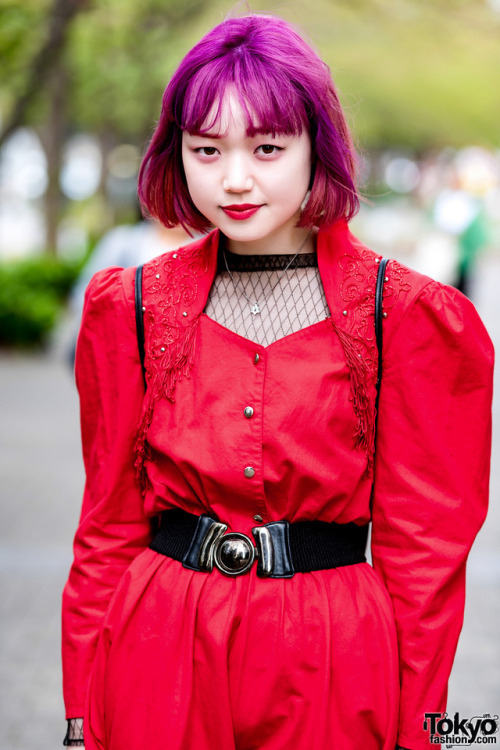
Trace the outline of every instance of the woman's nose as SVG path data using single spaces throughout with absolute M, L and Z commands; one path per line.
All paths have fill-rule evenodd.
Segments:
M 236 154 L 227 159 L 226 168 L 223 180 L 223 189 L 227 192 L 243 192 L 250 191 L 253 187 L 253 179 L 250 167 L 244 156 Z

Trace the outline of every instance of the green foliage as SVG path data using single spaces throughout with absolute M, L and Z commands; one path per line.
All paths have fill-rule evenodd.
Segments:
M 459 146 L 475 143 L 498 148 L 498 112 L 500 108 L 500 87 L 495 85 L 500 73 L 500 16 L 483 0 L 317 0 L 313 3 L 291 0 L 278 8 L 269 0 L 249 0 L 250 10 L 277 13 L 298 24 L 315 44 L 331 68 L 359 139 L 366 148 L 405 146 L 419 150 L 446 145 Z M 194 42 L 238 4 L 230 0 L 92 0 L 87 9 L 77 15 L 69 31 L 68 44 L 61 64 L 67 69 L 70 81 L 67 111 L 72 130 L 90 130 L 109 133 L 115 141 L 128 140 L 143 148 L 159 115 L 162 91 L 180 58 Z M 27 77 L 27 67 L 47 36 L 52 0 L 0 0 L 0 100 L 4 122 Z M 47 92 L 42 90 L 29 114 L 34 122 L 44 121 Z M 234 12 L 246 12 L 245 3 Z
M 4 94 L 10 92 L 12 97 L 21 89 L 25 81 L 26 72 L 33 55 L 43 42 L 45 35 L 45 23 L 50 2 L 46 0 L 0 0 L 0 85 Z
M 500 74 L 500 17 L 482 0 L 334 0 L 317 0 L 305 13 L 302 5 L 294 5 L 292 19 L 307 31 L 331 69 L 352 125 L 362 145 L 367 148 L 406 147 L 419 151 L 446 146 L 461 147 L 472 143 L 498 148 L 498 112 L 500 108 L 500 87 L 494 85 Z
M 162 94 L 176 61 L 174 39 L 179 33 L 179 27 L 188 23 L 207 0 L 149 0 L 139 3 L 135 0 L 95 0 L 91 10 L 77 18 L 71 30 L 70 43 L 67 58 L 72 75 L 71 108 L 81 127 L 98 130 L 104 127 L 111 130 L 117 138 L 137 140 L 141 144 L 150 135 L 154 119 L 158 116 Z
M 31 346 L 43 343 L 56 321 L 63 304 L 81 268 L 81 263 L 70 263 L 46 256 L 22 260 L 2 262 L 0 266 L 0 346 Z

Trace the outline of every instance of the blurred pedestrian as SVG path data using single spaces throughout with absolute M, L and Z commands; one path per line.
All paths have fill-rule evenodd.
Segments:
M 483 196 L 468 185 L 467 175 L 458 171 L 456 165 L 452 165 L 450 172 L 450 185 L 439 194 L 434 205 L 433 216 L 435 224 L 454 238 L 456 242 L 456 264 L 454 286 L 467 296 L 471 297 L 472 278 L 479 253 L 486 248 L 489 241 L 489 232 L 488 221 L 485 209 Z
M 94 274 L 101 270 L 112 266 L 122 268 L 135 264 L 146 262 L 163 253 L 174 250 L 192 239 L 182 227 L 167 228 L 155 220 L 141 220 L 134 224 L 124 224 L 114 227 L 105 233 L 96 245 L 88 261 L 83 268 L 70 294 L 69 305 L 71 320 L 70 325 L 74 332 L 70 337 L 68 359 L 70 366 L 74 367 L 77 334 L 80 326 L 84 303 L 85 291 Z

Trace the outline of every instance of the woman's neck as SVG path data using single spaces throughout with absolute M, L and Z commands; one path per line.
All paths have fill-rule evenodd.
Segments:
M 233 254 L 242 255 L 282 255 L 289 254 L 294 255 L 298 253 L 302 254 L 313 253 L 316 251 L 316 241 L 317 229 L 313 228 L 312 230 L 306 229 L 297 230 L 292 239 L 285 239 L 281 236 L 277 237 L 267 237 L 262 239 L 249 242 L 236 241 L 224 236 L 225 247 Z

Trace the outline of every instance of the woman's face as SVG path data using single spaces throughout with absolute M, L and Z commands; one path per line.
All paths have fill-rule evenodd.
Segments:
M 311 144 L 309 134 L 304 131 L 300 136 L 280 135 L 258 135 L 248 138 L 246 120 L 243 110 L 234 96 L 228 95 L 223 103 L 220 121 L 209 134 L 200 135 L 183 132 L 182 145 L 182 159 L 191 198 L 198 210 L 228 238 L 229 249 L 238 252 L 296 252 L 307 231 L 294 227 L 300 215 L 300 207 L 308 189 L 311 171 Z

